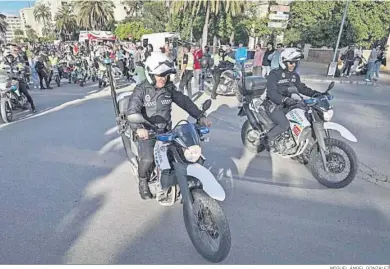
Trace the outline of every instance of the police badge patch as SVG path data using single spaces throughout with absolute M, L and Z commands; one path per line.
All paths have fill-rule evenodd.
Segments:
M 148 102 L 151 100 L 150 96 L 148 95 L 145 96 L 145 101 Z
M 283 71 L 282 76 L 282 78 L 285 78 L 285 73 Z

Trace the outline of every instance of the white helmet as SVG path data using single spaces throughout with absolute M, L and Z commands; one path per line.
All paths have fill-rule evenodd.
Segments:
M 282 69 L 286 69 L 287 67 L 286 62 L 297 62 L 304 58 L 304 56 L 301 50 L 297 48 L 285 48 L 281 53 L 279 59 L 279 64 Z
M 147 79 L 149 83 L 153 85 L 155 84 L 155 80 L 154 75 L 163 76 L 176 73 L 176 71 L 174 67 L 173 61 L 169 59 L 166 55 L 160 52 L 152 52 L 145 62 L 145 74 Z

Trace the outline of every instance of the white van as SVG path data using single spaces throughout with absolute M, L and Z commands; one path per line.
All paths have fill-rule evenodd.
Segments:
M 165 32 L 161 33 L 157 33 L 147 34 L 143 35 L 141 39 L 143 47 L 147 45 L 145 44 L 150 44 L 153 46 L 153 50 L 158 52 L 160 47 L 164 47 L 166 43 L 173 44 L 171 43 L 176 43 L 176 41 L 180 40 L 180 37 L 179 33 Z

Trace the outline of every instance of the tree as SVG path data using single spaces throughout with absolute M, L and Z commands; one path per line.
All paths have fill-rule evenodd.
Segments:
M 19 28 L 17 29 L 15 29 L 13 33 L 15 37 L 14 38 L 15 41 L 18 42 L 22 42 L 24 38 L 23 39 L 24 35 L 24 31 Z
M 76 17 L 72 10 L 73 9 L 69 6 L 64 6 L 59 9 L 55 16 L 55 22 L 56 28 L 58 32 L 64 35 L 70 35 L 74 32 L 75 32 L 77 28 L 77 24 Z
M 114 12 L 115 4 L 110 0 L 102 0 L 100 1 L 87 1 L 77 2 L 78 8 L 79 8 L 78 21 L 79 25 L 86 29 L 93 30 L 106 30 L 109 22 L 114 20 Z
M 290 17 L 287 31 L 289 40 L 293 42 L 291 32 L 299 36 L 302 42 L 309 43 L 316 47 L 326 46 L 330 47 L 334 47 L 336 43 L 345 5 L 345 1 L 294 1 L 291 5 Z M 368 46 L 377 41 L 382 39 L 389 34 L 390 18 L 390 2 L 386 1 L 369 1 L 357 0 L 350 3 L 346 20 L 340 42 L 340 46 L 346 46 L 357 42 L 359 45 Z
M 5 33 L 7 29 L 8 25 L 5 19 L 6 19 L 6 16 L 0 13 L 0 33 Z
M 43 22 L 43 23 L 45 26 L 50 19 L 51 17 L 50 7 L 46 5 L 43 3 L 37 3 L 39 4 L 35 5 L 33 13 L 35 18 L 38 22 Z
M 136 21 L 132 22 L 130 22 L 119 24 L 116 28 L 114 32 L 116 36 L 120 39 L 125 39 L 130 37 L 135 40 L 140 40 L 142 36 L 142 35 L 152 33 L 154 32 L 150 29 L 145 28 L 142 22 Z
M 27 25 L 25 29 L 27 39 L 32 42 L 34 42 L 38 39 L 38 35 L 36 33 L 34 29 L 32 29 L 30 25 Z
M 229 13 L 234 16 L 238 14 L 243 13 L 243 9 L 246 1 L 244 0 L 240 1 L 228 0 L 196 0 L 192 1 L 182 1 L 174 2 L 172 12 L 176 13 L 181 12 L 187 8 L 192 10 L 192 16 L 198 15 L 202 8 L 205 10 L 205 16 L 203 29 L 202 36 L 202 48 L 207 44 L 209 24 L 210 24 L 210 15 L 213 14 L 218 15 L 222 9 L 225 12 Z
M 149 2 L 143 4 L 142 15 L 140 18 L 143 23 L 144 27 L 153 30 L 153 32 L 165 32 L 167 28 L 167 25 L 169 21 L 169 17 L 170 17 L 165 4 L 164 2 Z
M 128 0 L 120 2 L 124 5 L 127 14 L 130 18 L 133 17 L 138 17 L 143 8 L 144 4 L 144 2 L 148 2 L 149 1 L 135 0 Z M 157 3 L 159 2 L 154 2 Z

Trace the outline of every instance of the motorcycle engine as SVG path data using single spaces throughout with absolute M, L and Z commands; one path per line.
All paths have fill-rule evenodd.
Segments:
M 279 154 L 288 155 L 293 154 L 295 153 L 297 149 L 296 148 L 297 145 L 291 133 L 290 129 L 284 132 L 276 138 L 276 148 L 279 153 Z

